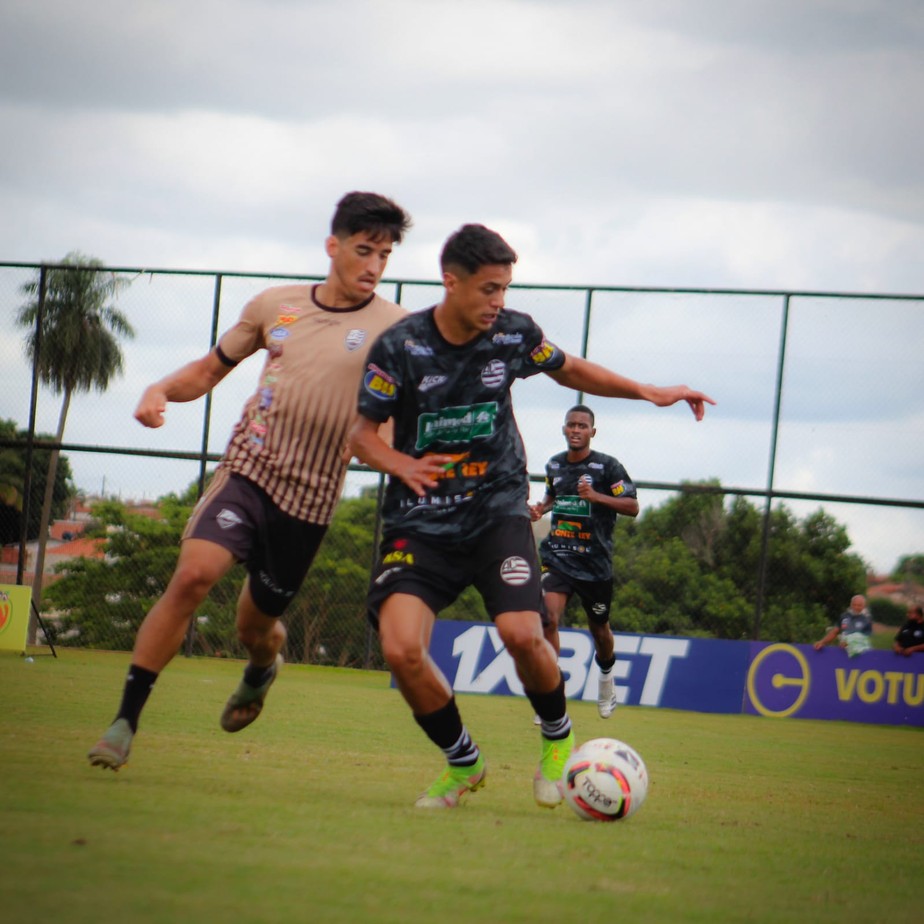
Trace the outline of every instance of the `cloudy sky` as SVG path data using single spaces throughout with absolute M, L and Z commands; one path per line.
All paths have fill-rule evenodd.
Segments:
M 388 278 L 434 280 L 441 241 L 462 222 L 479 221 L 499 229 L 520 253 L 516 281 L 534 284 L 687 287 L 924 295 L 924 5 L 918 0 L 350 0 L 137 0 L 29 0 L 0 6 L 0 262 L 56 260 L 75 248 L 114 266 L 324 274 L 322 243 L 333 204 L 347 189 L 375 189 L 398 199 L 414 215 L 415 227 L 391 260 Z M 690 381 L 721 401 L 705 424 L 693 426 L 678 411 L 604 411 L 597 445 L 621 457 L 639 481 L 718 477 L 727 485 L 765 487 L 781 302 L 775 298 L 614 297 L 596 309 L 592 357 L 646 381 Z M 789 490 L 922 499 L 924 310 L 918 302 L 831 300 L 794 301 L 780 447 L 787 460 L 776 473 Z M 885 569 L 903 552 L 924 551 L 921 512 L 835 507 L 865 558 Z M 201 338 L 156 357 L 162 334 L 133 290 L 137 337 L 115 415 L 128 419 L 140 387 L 205 346 Z M 544 385 L 524 386 L 521 418 L 534 471 L 559 447 L 558 419 L 569 398 Z M 548 332 L 576 351 L 582 303 L 555 294 L 511 306 L 534 311 Z M 21 362 L 4 307 L 1 415 L 25 420 Z M 189 305 L 159 290 L 148 304 L 166 328 L 191 323 Z M 14 306 L 19 277 L 0 274 L 0 304 Z M 222 440 L 241 405 L 229 385 Z M 68 439 L 103 443 L 74 419 Z M 39 420 L 54 430 L 54 401 L 45 401 Z M 176 449 L 168 435 L 153 444 Z

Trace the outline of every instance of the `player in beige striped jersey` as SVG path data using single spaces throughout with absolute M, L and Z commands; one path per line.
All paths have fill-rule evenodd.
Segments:
M 175 572 L 163 596 L 154 604 L 139 629 L 119 711 L 112 725 L 88 754 L 91 764 L 118 770 L 127 760 L 138 721 L 153 684 L 180 647 L 193 614 L 215 583 L 239 560 L 249 572 L 238 602 L 236 628 L 250 656 L 242 681 L 225 706 L 220 725 L 227 731 L 239 731 L 258 717 L 281 660 L 286 631 L 279 618 L 301 584 L 329 524 L 344 481 L 348 460 L 347 435 L 356 413 L 356 396 L 369 348 L 380 333 L 405 314 L 402 308 L 374 294 L 394 245 L 400 243 L 411 222 L 407 213 L 392 201 L 373 193 L 353 192 L 339 201 L 325 246 L 331 265 L 323 284 L 276 286 L 255 296 L 212 351 L 147 388 L 134 415 L 144 426 L 161 427 L 168 403 L 195 400 L 214 388 L 241 360 L 262 349 L 267 354 L 255 394 L 247 401 L 214 477 L 186 526 Z

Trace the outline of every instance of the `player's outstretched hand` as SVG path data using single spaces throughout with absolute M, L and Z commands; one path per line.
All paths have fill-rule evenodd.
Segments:
M 712 398 L 701 392 L 691 389 L 685 385 L 678 385 L 659 389 L 660 395 L 654 396 L 653 403 L 660 407 L 670 406 L 681 401 L 686 401 L 690 407 L 697 421 L 702 420 L 705 414 L 705 404 L 715 405 L 717 403 Z

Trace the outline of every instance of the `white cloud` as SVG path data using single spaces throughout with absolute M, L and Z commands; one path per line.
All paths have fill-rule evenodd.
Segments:
M 469 220 L 500 229 L 520 254 L 515 281 L 529 283 L 924 293 L 924 9 L 917 0 L 701 0 L 577 0 L 566 4 L 544 0 L 397 0 L 382 5 L 360 0 L 169 0 L 137 4 L 33 0 L 0 8 L 0 214 L 0 260 L 56 260 L 76 248 L 112 265 L 319 274 L 327 269 L 321 247 L 334 201 L 349 188 L 378 189 L 408 206 L 416 225 L 390 262 L 389 277 L 436 280 L 438 252 L 447 233 Z M 693 426 L 677 409 L 652 416 L 630 406 L 612 412 L 606 432 L 631 432 L 629 469 L 650 480 L 716 476 L 731 484 L 764 483 L 782 301 L 775 298 L 628 295 L 595 295 L 592 356 L 646 381 L 688 380 L 721 400 L 704 425 Z M 779 478 L 789 484 L 920 496 L 922 311 L 909 303 L 793 301 L 786 370 Z M 176 428 L 151 437 L 131 424 L 130 412 L 142 383 L 200 347 L 211 319 L 211 282 L 157 279 L 135 283 L 127 300 L 139 329 L 125 382 L 94 406 L 126 422 L 125 440 L 154 439 L 168 448 L 187 427 L 196 440 L 199 409 L 175 409 Z M 526 303 L 513 291 L 510 304 L 535 311 L 547 330 L 577 351 L 583 294 L 531 293 Z M 3 328 L 0 414 L 24 418 L 26 373 Z M 559 388 L 534 382 L 517 391 L 525 430 L 539 429 L 567 403 Z M 218 400 L 221 426 L 229 426 L 252 383 L 243 370 Z M 159 351 L 174 329 L 191 324 L 201 332 Z M 229 285 L 227 312 L 244 299 L 248 283 Z M 437 290 L 407 288 L 417 307 L 432 301 Z M 530 458 L 558 448 L 536 432 Z M 55 405 L 45 397 L 39 408 L 45 430 Z M 1 303 L 17 301 L 0 272 Z M 871 536 L 876 507 L 861 522 Z

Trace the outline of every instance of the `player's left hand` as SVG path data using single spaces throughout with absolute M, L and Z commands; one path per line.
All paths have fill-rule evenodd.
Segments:
M 706 404 L 716 405 L 716 401 L 704 393 L 692 389 L 685 385 L 679 385 L 660 389 L 662 394 L 654 399 L 654 403 L 658 406 L 669 406 L 684 400 L 690 407 L 696 420 L 700 422 L 704 417 Z

